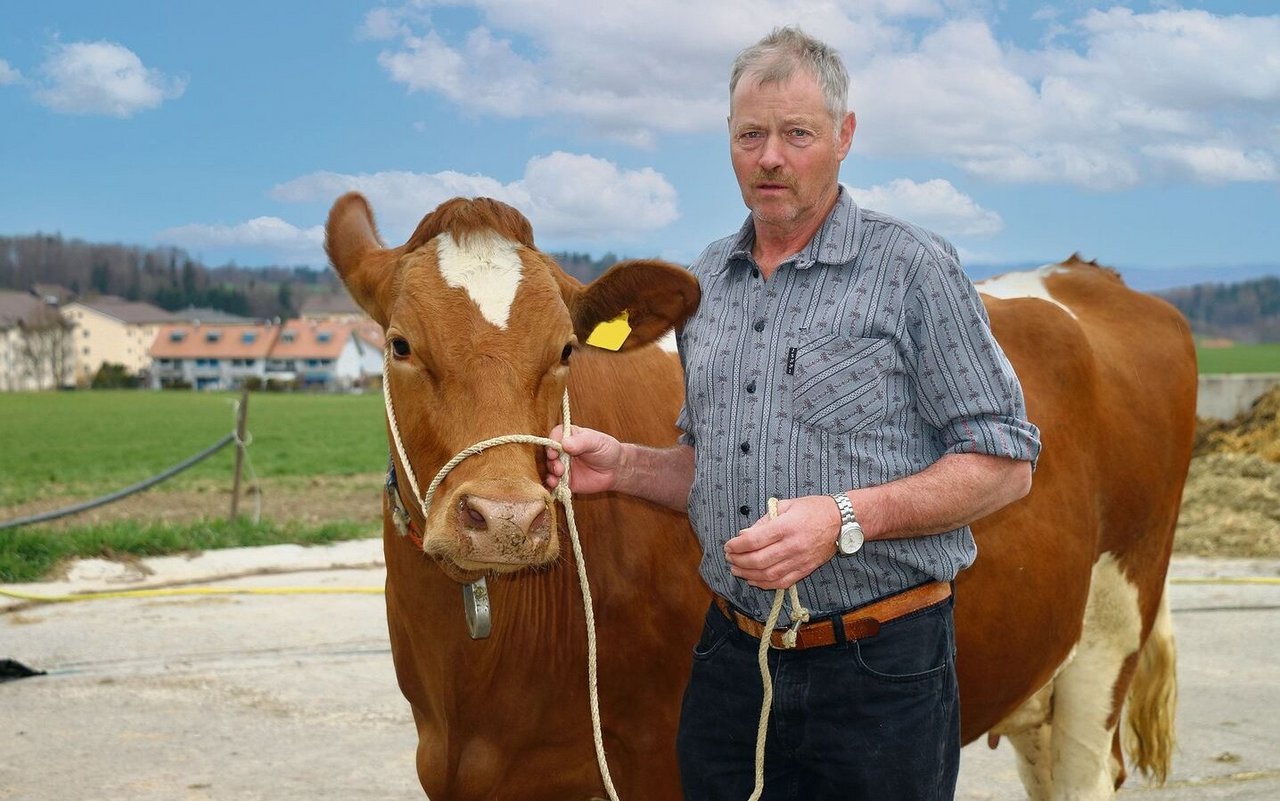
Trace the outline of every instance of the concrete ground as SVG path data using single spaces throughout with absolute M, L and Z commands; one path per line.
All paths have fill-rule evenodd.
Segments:
M 380 541 L 364 540 L 323 548 L 277 547 L 148 560 L 132 566 L 93 561 L 79 563 L 64 582 L 0 587 L 0 591 L 55 595 L 94 589 L 127 589 L 176 585 L 201 593 L 33 605 L 0 595 L 0 656 L 46 671 L 46 675 L 0 683 L 0 799 L 7 801 L 137 801 L 182 800 L 345 801 L 423 798 L 413 770 L 414 732 L 409 712 L 394 683 L 384 618 Z M 1280 674 L 1274 659 L 1280 626 L 1280 561 L 1176 560 L 1171 574 L 1177 578 L 1244 579 L 1250 583 L 1173 583 L 1172 596 L 1180 662 L 1179 747 L 1169 785 L 1156 790 L 1132 778 L 1121 796 L 1184 801 L 1227 798 L 1258 801 L 1280 799 Z M 964 750 L 958 798 L 967 801 L 1022 798 L 1010 748 L 975 743 Z M 258 594 L 222 594 L 231 588 Z

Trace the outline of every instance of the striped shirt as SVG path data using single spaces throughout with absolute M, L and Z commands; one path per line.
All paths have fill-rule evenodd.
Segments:
M 695 471 L 688 512 L 704 551 L 700 572 L 713 590 L 759 620 L 765 620 L 774 596 L 730 575 L 722 545 L 765 514 L 768 497 L 792 498 L 878 485 L 920 472 L 947 453 L 984 453 L 1034 462 L 1039 452 L 1039 431 L 1028 421 L 1018 378 L 991 333 L 986 313 L 951 244 L 932 233 L 886 215 L 858 208 L 842 186 L 836 206 L 812 241 L 764 281 L 751 254 L 754 230 L 750 216 L 738 233 L 712 243 L 690 267 L 703 288 L 701 304 L 678 338 L 686 385 L 686 399 L 678 423 L 695 452 Z M 933 536 L 868 542 L 854 557 L 831 559 L 797 585 L 802 604 L 817 616 L 838 613 L 931 580 L 951 580 L 975 559 L 976 547 L 968 526 Z

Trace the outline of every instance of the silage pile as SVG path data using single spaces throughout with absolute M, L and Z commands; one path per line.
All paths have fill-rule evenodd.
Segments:
M 1229 422 L 1202 423 L 1197 435 L 1195 454 L 1185 488 L 1182 509 L 1175 541 L 1175 550 L 1180 553 L 1222 557 L 1280 557 L 1280 386 L 1258 399 L 1248 411 Z

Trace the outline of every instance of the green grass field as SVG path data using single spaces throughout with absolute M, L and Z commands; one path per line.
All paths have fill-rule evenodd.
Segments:
M 1268 343 L 1257 345 L 1236 345 L 1224 348 L 1197 348 L 1200 374 L 1280 372 L 1280 343 Z
M 53 496 L 104 494 L 150 477 L 209 446 L 234 429 L 234 406 L 239 394 L 213 394 L 175 391 L 155 392 L 122 390 L 54 393 L 0 393 L 0 507 Z M 262 394 L 251 395 L 248 408 L 249 456 L 259 478 L 370 473 L 385 469 L 387 449 L 380 395 Z M 183 486 L 203 481 L 230 482 L 235 448 L 229 447 L 161 486 Z
M 43 509 L 60 505 L 44 501 L 101 496 L 151 477 L 211 445 L 234 429 L 237 394 L 130 391 L 82 391 L 55 393 L 0 393 L 0 509 L 37 500 Z M 123 554 L 143 556 L 217 548 L 287 543 L 315 544 L 370 535 L 368 521 L 330 520 L 309 524 L 295 522 L 204 519 L 173 523 L 136 520 L 80 525 L 54 530 L 39 525 L 0 531 L 0 582 L 34 581 L 68 558 Z M 286 479 L 378 473 L 385 469 L 387 454 L 381 395 L 262 394 L 251 395 L 248 409 L 249 457 L 258 479 Z M 208 487 L 225 492 L 231 486 L 235 448 L 227 447 L 209 459 L 153 489 Z M 0 519 L 19 516 L 0 512 Z

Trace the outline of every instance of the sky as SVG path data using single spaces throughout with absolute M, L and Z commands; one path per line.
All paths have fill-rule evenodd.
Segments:
M 1270 0 L 1201 3 L 974 0 L 876 0 L 809 2 L 762 0 L 413 0 L 406 2 L 299 0 L 142 1 L 0 0 L 0 235 L 58 233 L 67 238 L 182 248 L 208 265 L 325 265 L 322 225 L 333 200 L 352 188 L 369 197 L 386 244 L 401 244 L 426 212 L 455 195 L 496 197 L 526 213 L 541 249 L 692 261 L 708 242 L 736 231 L 747 215 L 728 160 L 727 75 L 735 54 L 777 25 L 796 24 L 838 48 L 850 73 L 850 103 L 859 123 L 840 177 L 859 204 L 908 219 L 949 237 L 974 275 L 1062 260 L 1072 253 L 1178 284 L 1187 275 L 1280 274 L 1280 6 Z

